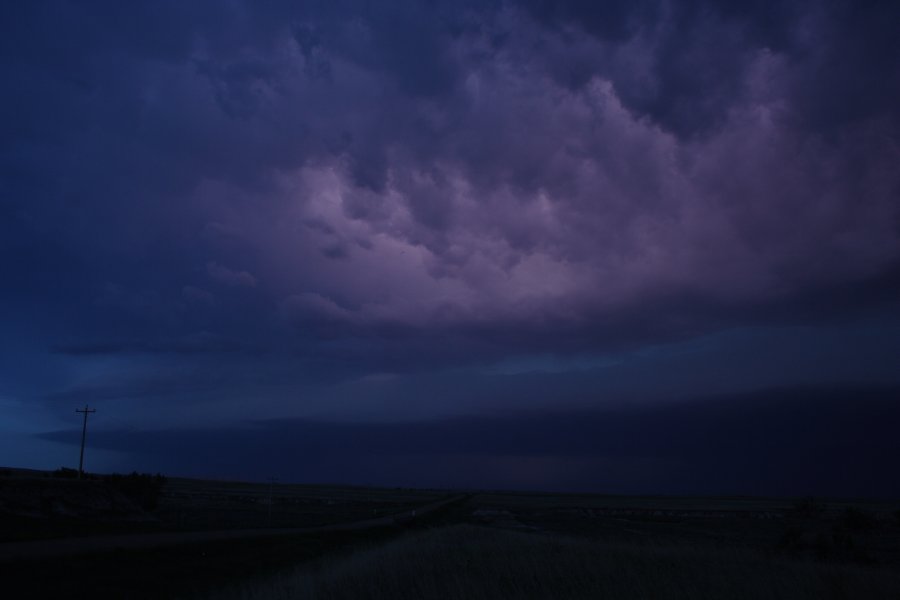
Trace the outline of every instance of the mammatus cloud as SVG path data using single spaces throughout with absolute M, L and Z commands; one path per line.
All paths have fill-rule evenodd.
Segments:
M 5 121 L 0 276 L 14 282 L 8 312 L 36 321 L 60 356 L 191 354 L 199 361 L 237 347 L 266 350 L 304 366 L 283 367 L 298 379 L 473 366 L 523 355 L 610 353 L 747 326 L 847 318 L 894 310 L 900 269 L 899 69 L 890 3 L 715 3 L 693 0 L 681 2 L 532 3 L 397 3 L 375 9 L 354 1 L 316 8 L 256 3 L 158 3 L 129 9 L 48 2 L 4 8 L 15 27 L 2 41 L 9 93 L 0 102 Z M 211 366 L 197 362 L 201 380 Z
M 883 134 L 883 114 L 828 135 L 797 127 L 791 118 L 788 91 L 797 66 L 763 48 L 747 61 L 742 95 L 732 100 L 720 126 L 697 137 L 681 137 L 623 104 L 613 81 L 596 75 L 576 91 L 559 85 L 532 64 L 518 62 L 499 49 L 490 63 L 469 65 L 467 78 L 436 107 L 401 97 L 391 98 L 428 127 L 430 119 L 454 124 L 432 133 L 428 155 L 418 154 L 416 134 L 402 131 L 410 118 L 391 119 L 397 130 L 382 132 L 383 169 L 377 187 L 355 179 L 350 153 L 280 173 L 276 181 L 283 199 L 280 211 L 255 213 L 252 237 L 271 278 L 287 289 L 300 286 L 343 308 L 329 311 L 329 319 L 401 321 L 419 327 L 514 322 L 527 329 L 548 322 L 574 328 L 651 303 L 662 317 L 686 318 L 672 300 L 689 296 L 732 311 L 788 300 L 811 289 L 876 278 L 894 269 L 898 261 L 896 139 Z M 360 106 L 357 115 L 367 123 L 380 123 L 382 108 L 375 104 Z M 457 41 L 461 55 L 482 43 L 478 37 Z M 332 85 L 352 84 L 335 65 Z M 341 264 L 316 248 L 340 248 Z

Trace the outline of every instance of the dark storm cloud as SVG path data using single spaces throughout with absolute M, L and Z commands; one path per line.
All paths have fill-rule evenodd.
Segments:
M 826 130 L 878 113 L 896 113 L 892 105 L 900 92 L 897 75 L 900 71 L 893 25 L 898 13 L 894 3 L 881 0 L 831 3 L 789 0 L 770 2 L 711 2 L 707 0 L 687 0 L 676 2 L 613 2 L 609 3 L 571 2 L 523 2 L 523 6 L 543 21 L 556 27 L 577 27 L 602 40 L 623 42 L 644 35 L 655 36 L 656 45 L 650 66 L 652 73 L 648 86 L 641 86 L 625 72 L 612 74 L 627 105 L 681 134 L 688 135 L 717 126 L 745 90 L 745 76 L 755 50 L 764 49 L 786 56 L 804 66 L 791 86 L 792 117 L 810 127 Z M 603 61 L 575 54 L 553 64 L 555 72 L 582 86 L 595 73 L 607 73 Z
M 106 342 L 84 343 L 65 345 L 56 345 L 50 348 L 52 352 L 66 355 L 81 356 L 119 354 L 144 353 L 182 354 L 232 352 L 253 352 L 254 348 L 246 344 L 207 332 L 198 333 L 184 336 L 178 339 L 162 340 L 154 342 L 139 340 L 132 342 Z
M 5 6 L 0 56 L 4 70 L 0 279 L 4 282 L 3 310 L 74 367 L 61 393 L 112 388 L 104 397 L 151 397 L 239 389 L 255 399 L 267 369 L 247 356 L 278 356 L 277 381 L 290 385 L 490 363 L 525 354 L 613 353 L 745 326 L 817 324 L 896 313 L 900 176 L 897 169 L 900 57 L 891 26 L 900 14 L 894 2 L 722 2 L 681 2 L 333 3 L 249 2 L 35 2 Z M 182 372 L 159 374 L 109 377 L 104 361 L 175 361 L 189 362 Z M 231 370 L 255 383 L 232 387 Z
M 727 113 L 744 90 L 746 73 L 755 52 L 762 48 L 778 51 L 793 51 L 800 21 L 805 15 L 801 2 L 733 2 L 725 3 L 692 0 L 679 2 L 614 2 L 606 3 L 574 2 L 524 2 L 525 6 L 542 21 L 556 27 L 581 29 L 597 39 L 614 44 L 649 38 L 653 46 L 647 65 L 648 77 L 635 76 L 633 66 L 610 72 L 608 59 L 586 53 L 561 54 L 551 64 L 553 73 L 561 82 L 578 87 L 587 84 L 592 76 L 599 74 L 612 77 L 623 102 L 638 113 L 648 115 L 662 125 L 682 135 L 704 133 L 721 124 Z
M 900 449 L 893 427 L 900 418 L 897 387 L 840 387 L 828 389 L 804 388 L 770 390 L 736 397 L 720 397 L 675 405 L 586 412 L 511 414 L 408 423 L 336 423 L 305 421 L 271 421 L 236 429 L 147 431 L 100 431 L 91 436 L 95 447 L 129 452 L 173 471 L 199 465 L 214 465 L 223 472 L 258 473 L 262 464 L 268 472 L 288 473 L 295 479 L 323 480 L 347 472 L 346 465 L 363 463 L 370 471 L 368 481 L 388 486 L 435 479 L 435 474 L 415 472 L 422 467 L 410 457 L 428 457 L 427 463 L 446 469 L 442 481 L 470 487 L 517 487 L 558 488 L 561 483 L 569 489 L 612 492 L 717 493 L 896 497 L 900 490 L 889 474 L 893 458 Z M 545 460 L 551 471 L 532 479 L 507 468 L 516 463 L 535 466 Z M 75 430 L 42 434 L 43 439 L 75 444 L 79 434 Z M 565 480 L 573 466 L 577 472 L 569 481 Z M 361 474 L 350 469 L 348 476 L 359 478 Z M 632 473 L 624 475 L 622 465 L 628 465 Z M 482 469 L 469 470 L 480 461 Z

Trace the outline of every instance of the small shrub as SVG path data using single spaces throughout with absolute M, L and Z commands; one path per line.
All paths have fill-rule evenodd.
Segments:
M 154 510 L 158 505 L 158 501 L 161 490 L 166 481 L 165 477 L 160 474 L 152 475 L 139 473 L 135 471 L 128 475 L 114 473 L 105 477 L 105 481 L 136 502 L 145 510 Z
M 804 531 L 802 528 L 794 526 L 788 526 L 783 533 L 776 545 L 777 549 L 785 552 L 796 553 L 802 550 L 804 546 L 803 540 L 804 536 Z
M 807 497 L 797 500 L 794 504 L 792 510 L 793 515 L 802 518 L 812 518 L 819 517 L 824 511 L 823 505 L 813 497 Z
M 870 530 L 878 527 L 879 521 L 876 515 L 869 511 L 854 507 L 849 507 L 842 512 L 839 518 L 839 523 L 845 527 L 852 530 Z
M 856 539 L 847 533 L 836 531 L 829 536 L 825 534 L 819 534 L 813 547 L 816 557 L 820 560 L 838 562 L 864 564 L 871 565 L 877 562 L 863 545 L 858 544 Z
M 52 473 L 52 478 L 70 479 L 74 479 L 78 478 L 79 472 L 75 469 L 64 467 L 60 467 Z

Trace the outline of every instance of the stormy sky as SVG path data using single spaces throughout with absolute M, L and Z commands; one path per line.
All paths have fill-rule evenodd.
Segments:
M 900 496 L 888 458 L 900 449 L 900 202 L 900 6 L 891 1 L 452 1 L 38 1 L 0 7 L 0 128 L 0 457 L 5 465 L 47 468 L 76 465 L 81 421 L 74 408 L 91 403 L 87 469 L 297 481 L 654 493 L 723 493 Z

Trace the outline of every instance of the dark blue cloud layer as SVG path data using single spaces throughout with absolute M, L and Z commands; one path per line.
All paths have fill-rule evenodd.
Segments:
M 897 498 L 900 488 L 890 473 L 900 445 L 894 430 L 900 416 L 900 389 L 893 387 L 780 388 L 736 397 L 721 397 L 672 405 L 585 412 L 531 412 L 403 423 L 341 423 L 300 420 L 259 422 L 239 428 L 99 432 L 91 436 L 94 447 L 132 453 L 143 466 L 178 474 L 231 473 L 258 479 L 271 472 L 296 481 L 365 482 L 382 485 L 451 485 L 487 489 L 509 487 L 616 493 L 799 495 Z M 545 482 L 510 465 L 548 464 Z M 43 434 L 44 439 L 76 444 L 77 430 Z

